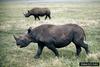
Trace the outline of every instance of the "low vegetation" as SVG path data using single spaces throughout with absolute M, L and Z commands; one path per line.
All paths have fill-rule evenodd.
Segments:
M 79 67 L 79 62 L 83 61 L 87 61 L 100 62 L 100 41 L 100 3 L 21 3 L 14 3 L 16 2 L 11 3 L 7 2 L 9 3 L 0 3 L 0 67 Z M 89 45 L 89 48 L 92 53 L 88 56 L 87 57 L 83 48 L 79 58 L 75 57 L 75 51 L 76 53 L 75 47 L 72 42 L 69 46 L 59 49 L 58 50 L 60 54 L 60 57 L 58 58 L 54 56 L 53 52 L 46 48 L 44 49 L 40 59 L 35 59 L 33 58 L 35 53 L 36 53 L 37 46 L 35 43 L 31 43 L 28 47 L 24 48 L 21 49 L 16 46 L 15 41 L 12 35 L 14 34 L 18 35 L 22 33 L 25 33 L 27 29 L 31 26 L 34 28 L 35 27 L 42 24 L 62 24 L 66 24 L 69 23 L 74 23 L 80 25 L 85 30 L 86 34 L 86 41 Z M 24 17 L 23 13 L 25 13 L 33 7 L 49 7 L 52 13 L 52 19 L 50 20 L 44 20 L 44 17 L 41 17 L 41 20 L 34 20 L 34 17 L 26 18 Z

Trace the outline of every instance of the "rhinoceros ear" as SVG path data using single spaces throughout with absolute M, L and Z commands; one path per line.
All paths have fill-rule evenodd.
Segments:
M 32 31 L 32 27 L 31 26 L 28 30 L 28 34 L 29 33 Z

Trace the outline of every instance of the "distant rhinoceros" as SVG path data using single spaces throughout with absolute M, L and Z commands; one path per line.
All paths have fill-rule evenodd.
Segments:
M 37 17 L 39 21 L 40 20 L 39 16 L 46 16 L 45 19 L 46 21 L 47 17 L 50 19 L 51 19 L 51 15 L 50 17 L 51 13 L 50 10 L 47 8 L 34 8 L 30 10 L 27 10 L 29 11 L 25 14 L 23 15 L 26 17 L 31 17 L 29 16 L 33 15 L 36 21 Z
M 37 52 L 35 56 L 35 58 L 39 58 L 41 54 L 43 49 L 45 46 L 52 50 L 55 54 L 57 56 L 59 56 L 59 54 L 56 48 L 59 48 L 64 47 L 71 43 L 72 42 L 75 44 L 76 48 L 76 54 L 78 57 L 81 51 L 81 47 L 83 47 L 88 55 L 89 50 L 88 49 L 88 45 L 84 43 L 85 34 L 83 29 L 79 26 L 75 24 L 68 24 L 62 25 L 58 25 L 44 24 L 45 25 L 41 25 L 37 27 L 32 29 L 31 27 L 29 28 L 27 33 L 22 35 L 23 36 L 16 37 L 14 34 L 14 37 L 16 41 L 17 46 L 20 46 L 20 48 L 25 47 L 29 45 L 29 43 L 33 42 L 38 44 L 38 48 Z

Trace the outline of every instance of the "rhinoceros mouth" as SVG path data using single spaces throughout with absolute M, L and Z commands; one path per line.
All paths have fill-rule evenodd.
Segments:
M 21 45 L 17 45 L 17 47 L 22 48 L 22 46 Z
M 17 47 L 22 48 L 24 47 L 19 45 L 19 46 Z
M 23 46 L 20 46 L 21 49 Z
M 19 45 L 17 45 L 17 47 L 22 47 Z

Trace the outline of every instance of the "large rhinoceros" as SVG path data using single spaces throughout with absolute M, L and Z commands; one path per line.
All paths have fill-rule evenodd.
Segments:
M 14 34 L 14 37 L 16 41 L 17 46 L 20 46 L 20 48 L 25 47 L 29 45 L 29 43 L 33 42 L 38 44 L 38 49 L 36 55 L 33 57 L 38 58 L 39 58 L 41 54 L 43 49 L 45 46 L 52 50 L 55 54 L 57 56 L 59 56 L 59 54 L 56 48 L 59 48 L 64 47 L 71 43 L 72 42 L 75 44 L 76 48 L 76 54 L 78 57 L 81 51 L 81 47 L 83 47 L 88 55 L 89 52 L 88 47 L 88 45 L 84 43 L 85 34 L 83 29 L 79 26 L 75 24 L 70 24 L 60 25 L 44 24 L 45 25 L 41 25 L 37 27 L 32 29 L 32 27 L 29 28 L 27 33 L 22 35 L 18 37 L 17 38 Z

